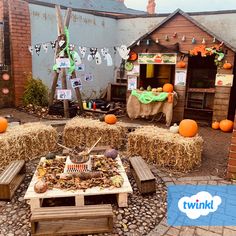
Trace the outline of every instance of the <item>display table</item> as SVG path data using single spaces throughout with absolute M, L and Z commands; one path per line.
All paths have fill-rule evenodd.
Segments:
M 128 207 L 128 193 L 132 193 L 133 191 L 121 161 L 118 156 L 116 159 L 118 166 L 118 173 L 122 176 L 124 180 L 123 185 L 119 188 L 115 187 L 105 188 L 95 187 L 89 188 L 85 190 L 84 189 L 76 190 L 71 190 L 54 188 L 50 190 L 48 190 L 44 193 L 36 193 L 34 190 L 34 186 L 38 179 L 36 171 L 25 194 L 24 199 L 28 200 L 32 211 L 36 208 L 41 208 L 43 200 L 48 198 L 52 199 L 57 198 L 70 198 L 70 197 L 74 198 L 75 206 L 82 206 L 85 204 L 84 199 L 87 196 L 106 195 L 111 194 L 115 194 L 117 197 L 118 207 Z M 45 158 L 44 157 L 40 159 L 40 163 L 45 162 Z M 65 158 L 59 156 L 56 158 Z M 101 155 L 96 155 L 99 156 Z
M 165 114 L 166 120 L 166 124 L 168 127 L 171 123 L 173 115 L 173 109 L 174 107 L 177 103 L 177 95 L 174 91 L 173 96 L 173 101 L 174 102 L 170 103 L 166 100 L 162 101 L 151 102 L 147 104 L 145 104 L 139 101 L 139 99 L 135 96 L 131 94 L 128 99 L 127 104 L 127 111 L 128 115 L 131 119 L 135 119 L 141 117 L 146 117 L 153 116 L 161 112 Z M 136 91 L 140 94 L 144 93 L 141 91 Z M 153 93 L 157 95 L 159 94 L 157 93 Z

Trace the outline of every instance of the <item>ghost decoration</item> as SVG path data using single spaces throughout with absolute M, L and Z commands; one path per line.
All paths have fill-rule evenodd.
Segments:
M 33 54 L 33 47 L 32 46 L 28 46 L 28 49 L 31 54 L 32 56 Z
M 79 52 L 73 51 L 70 52 L 70 53 L 74 62 L 76 66 L 80 66 L 78 65 L 82 64 L 82 61 L 78 53 Z
M 41 44 L 36 44 L 35 47 L 35 51 L 38 56 L 39 56 L 39 54 L 41 50 Z
M 43 43 L 42 46 L 46 54 L 48 51 L 48 44 L 47 43 Z
M 80 52 L 82 56 L 82 58 L 85 58 L 85 53 L 86 55 L 87 48 L 85 47 L 80 46 L 79 49 Z
M 55 49 L 56 45 L 56 41 L 52 41 L 50 42 L 52 49 Z
M 101 48 L 101 53 L 105 61 L 107 61 L 107 66 L 112 66 L 113 64 L 112 58 L 110 54 L 109 53 L 109 49 L 107 48 L 103 48 L 102 50 Z
M 95 60 L 97 65 L 98 63 L 98 65 L 102 63 L 102 59 L 100 53 L 97 51 L 95 55 Z
M 91 61 L 96 58 L 95 57 L 95 56 L 97 52 L 97 48 L 90 48 L 90 53 L 87 58 L 89 60 L 87 61 Z
M 122 45 L 119 47 L 117 47 L 117 51 L 118 51 L 120 56 L 121 56 L 122 59 L 127 60 L 129 57 L 130 48 L 129 50 L 126 45 Z

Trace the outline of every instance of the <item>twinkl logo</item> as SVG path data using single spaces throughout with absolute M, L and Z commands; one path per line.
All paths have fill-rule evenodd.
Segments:
M 210 193 L 205 191 L 202 191 L 197 193 L 197 194 L 190 197 L 182 197 L 178 202 L 178 207 L 180 211 L 186 214 L 188 218 L 192 219 L 196 219 L 200 217 L 201 216 L 205 216 L 209 214 L 211 212 L 215 212 L 218 208 L 222 201 L 220 197 L 219 196 L 215 196 L 213 197 Z

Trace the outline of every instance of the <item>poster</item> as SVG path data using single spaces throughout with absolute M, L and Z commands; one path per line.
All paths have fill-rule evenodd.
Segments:
M 138 63 L 141 64 L 176 64 L 177 58 L 177 54 L 175 53 L 139 53 L 138 56 Z
M 62 82 L 63 81 L 59 80 L 57 82 L 56 88 L 58 89 L 62 89 Z
M 176 70 L 175 81 L 175 85 L 180 86 L 186 86 L 186 81 L 187 71 L 185 70 Z
M 75 78 L 70 80 L 71 82 L 72 88 L 78 88 L 79 87 L 81 91 L 82 87 L 82 83 L 81 78 Z
M 75 70 L 79 71 L 77 72 L 81 72 L 85 71 L 85 64 L 79 64 L 81 65 L 77 65 L 75 68 Z
M 87 82 L 93 81 L 94 79 L 93 75 L 91 74 L 85 74 L 84 76 L 84 80 Z
M 232 87 L 233 83 L 233 79 L 234 75 L 232 74 L 216 74 L 215 86 L 227 86 Z
M 128 90 L 132 90 L 137 89 L 137 77 L 135 76 L 128 76 Z
M 57 58 L 56 61 L 57 67 L 60 68 L 70 68 L 70 62 L 69 58 Z
M 68 100 L 66 99 L 71 100 L 72 96 L 72 93 L 70 89 L 60 89 L 58 90 L 57 91 L 57 99 L 60 100 Z
M 133 69 L 131 71 L 127 71 L 127 75 L 139 75 L 140 71 L 140 65 L 134 65 Z

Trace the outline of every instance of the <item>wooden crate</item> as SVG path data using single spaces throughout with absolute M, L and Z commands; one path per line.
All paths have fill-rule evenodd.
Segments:
M 15 161 L 11 162 L 1 174 L 0 177 L 0 200 L 11 200 L 11 199 L 14 194 L 14 193 L 23 180 L 25 176 L 25 161 L 23 160 L 17 160 L 19 161 Z
M 44 193 L 39 194 L 34 192 L 34 184 L 38 181 L 36 174 L 33 177 L 24 197 L 24 199 L 28 199 L 32 212 L 36 208 L 42 208 L 43 200 L 46 199 L 64 198 L 66 202 L 69 198 L 73 198 L 76 206 L 85 206 L 85 197 L 94 196 L 116 195 L 117 201 L 119 207 L 128 207 L 128 194 L 133 192 L 129 181 L 121 161 L 119 157 L 117 157 L 117 162 L 119 167 L 118 171 L 124 180 L 122 187 L 118 188 L 104 188 L 102 189 L 98 187 L 89 188 L 85 190 L 76 190 L 72 191 L 68 190 L 69 191 L 54 188 L 53 190 L 48 190 Z M 44 159 L 42 157 L 41 161 Z
M 111 232 L 113 228 L 113 216 L 112 209 L 111 205 L 107 204 L 105 205 L 92 205 L 81 207 L 72 206 L 70 207 L 60 207 L 40 208 L 36 209 L 32 212 L 31 221 L 31 231 L 32 235 L 38 236 L 53 235 L 70 235 L 100 233 Z
M 154 192 L 156 191 L 155 178 L 145 161 L 141 158 L 143 157 L 136 156 L 138 157 L 134 157 L 130 158 L 131 168 L 131 172 L 137 184 L 138 188 L 141 193 L 149 193 Z

